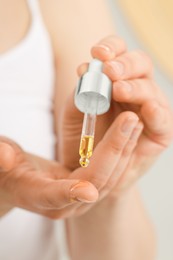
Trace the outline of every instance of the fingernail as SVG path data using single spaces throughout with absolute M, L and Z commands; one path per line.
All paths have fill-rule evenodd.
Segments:
M 133 141 L 137 140 L 141 133 L 143 128 L 143 124 L 140 122 L 138 126 L 135 128 L 130 137 L 130 140 L 134 140 Z
M 119 88 L 117 89 L 123 90 L 127 92 L 131 92 L 132 90 L 132 86 L 126 81 L 119 81 L 114 84 L 114 89 Z
M 80 182 L 74 185 L 70 190 L 70 197 L 72 201 L 76 201 L 88 203 L 91 203 L 96 201 L 94 198 L 94 201 L 91 197 L 89 200 L 87 195 L 86 195 L 89 191 L 89 182 L 85 181 L 81 182 Z
M 112 52 L 112 51 L 109 46 L 103 44 L 99 44 L 93 47 L 96 48 L 100 48 L 107 52 Z
M 136 126 L 136 125 L 138 121 L 138 119 L 132 118 L 131 117 L 127 119 L 122 125 L 121 129 L 122 133 L 127 134 L 125 135 L 129 135 Z
M 110 61 L 105 63 L 111 70 L 110 72 L 117 76 L 122 76 L 124 73 L 124 65 L 122 63 L 115 61 Z

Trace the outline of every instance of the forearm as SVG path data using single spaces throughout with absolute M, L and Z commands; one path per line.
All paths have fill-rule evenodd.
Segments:
M 115 201 L 113 198 L 105 200 L 99 203 L 96 207 L 80 217 L 67 220 L 67 236 L 70 254 L 72 259 L 79 260 L 81 259 L 86 260 L 117 260 L 146 260 L 154 259 L 155 251 L 155 238 L 153 228 L 150 222 L 140 199 L 138 192 L 134 189 L 129 191 L 121 198 Z

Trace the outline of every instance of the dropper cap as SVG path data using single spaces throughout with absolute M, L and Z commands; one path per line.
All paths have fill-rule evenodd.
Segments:
M 88 70 L 80 79 L 78 85 L 76 89 L 75 98 L 75 104 L 76 106 L 81 112 L 91 114 L 97 114 L 97 115 L 105 113 L 109 110 L 111 100 L 112 84 L 111 80 L 102 71 L 103 67 L 103 63 L 99 60 L 97 59 L 93 59 L 89 65 Z

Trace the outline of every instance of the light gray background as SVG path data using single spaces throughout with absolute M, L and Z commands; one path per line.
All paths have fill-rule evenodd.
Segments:
M 165 151 L 160 157 L 150 171 L 139 181 L 139 185 L 142 195 L 145 204 L 152 219 L 156 229 L 158 240 L 158 253 L 157 260 L 173 260 L 173 145 Z M 137 38 L 132 28 L 128 24 L 128 22 L 122 11 L 115 2 L 115 0 L 107 0 L 111 8 L 111 9 L 117 30 L 117 33 L 126 40 L 130 49 L 141 48 L 145 50 L 143 45 Z M 156 80 L 164 92 L 169 96 L 170 102 L 173 108 L 173 82 L 170 82 L 168 78 L 159 69 L 156 64 L 156 69 L 155 76 Z

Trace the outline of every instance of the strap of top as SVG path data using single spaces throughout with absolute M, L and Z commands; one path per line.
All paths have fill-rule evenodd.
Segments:
M 31 11 L 33 21 L 35 20 L 39 20 L 38 19 L 42 22 L 43 22 L 42 17 L 42 16 L 38 0 L 27 0 L 28 5 L 30 9 L 30 13 Z

